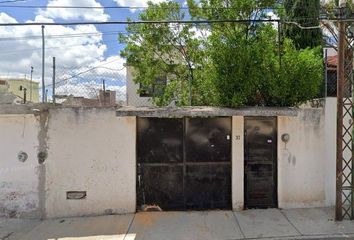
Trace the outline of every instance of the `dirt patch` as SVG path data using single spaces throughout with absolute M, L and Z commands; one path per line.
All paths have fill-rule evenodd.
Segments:
M 165 212 L 164 213 L 158 212 L 145 212 L 143 213 L 137 213 L 135 220 L 136 223 L 140 226 L 142 226 L 149 227 L 153 225 L 157 222 L 162 218 L 167 215 L 170 216 L 174 214 Z

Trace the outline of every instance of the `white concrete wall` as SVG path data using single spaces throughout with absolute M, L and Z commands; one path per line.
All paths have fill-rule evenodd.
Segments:
M 15 217 L 32 218 L 40 217 L 39 196 L 39 165 L 37 159 L 37 148 L 39 144 L 38 138 L 39 124 L 37 120 L 33 115 L 19 114 L 12 115 L 0 115 L 0 217 Z M 28 159 L 24 162 L 20 162 L 17 156 L 20 151 L 27 153 Z
M 232 119 L 232 209 L 236 211 L 243 210 L 244 206 L 244 116 L 233 116 Z
M 325 135 L 325 120 L 324 109 L 300 109 L 297 117 L 278 117 L 278 202 L 280 208 L 318 207 L 325 206 L 326 189 L 325 180 L 327 176 L 325 164 L 326 164 L 325 155 L 326 142 Z M 281 141 L 281 136 L 286 133 L 290 134 L 290 141 L 286 144 Z
M 40 217 L 41 212 L 50 218 L 55 217 L 93 215 L 134 212 L 136 207 L 136 117 L 116 117 L 114 109 L 61 108 L 63 109 L 51 109 L 45 127 L 41 126 L 38 117 L 22 114 L 0 115 L 0 216 Z M 278 117 L 278 196 L 280 208 L 330 206 L 334 205 L 335 193 L 335 119 L 336 103 L 335 98 L 326 100 L 326 109 L 301 109 L 296 117 Z M 243 210 L 244 203 L 244 116 L 233 116 L 232 121 L 232 204 L 233 210 Z M 82 200 L 66 200 L 66 191 L 87 191 L 87 198 Z M 37 155 L 38 150 L 48 148 L 48 157 L 42 166 L 38 164 Z M 23 163 L 17 160 L 18 151 L 28 152 L 29 158 Z M 283 133 L 290 134 L 290 140 L 286 145 L 280 140 Z
M 326 171 L 325 169 L 326 177 L 325 175 L 326 198 L 326 206 L 335 206 L 335 199 L 336 193 L 335 195 L 336 181 L 336 122 L 337 100 L 335 97 L 327 97 L 325 104 L 325 140 L 326 138 L 325 147 L 325 165 Z
M 151 107 L 149 106 L 154 106 L 150 97 L 140 97 L 140 96 L 137 92 L 139 89 L 139 84 L 136 84 L 133 80 L 133 68 L 129 66 L 127 66 L 126 69 L 127 70 L 126 75 L 126 80 L 127 88 L 126 92 L 127 96 L 127 106 L 135 106 L 139 107 L 146 106 Z
M 98 215 L 108 213 L 124 213 L 135 212 L 136 206 L 136 163 L 135 159 L 136 123 L 136 117 L 115 117 L 115 110 L 95 109 L 90 110 L 76 109 L 59 109 L 50 111 L 49 117 L 48 142 L 48 158 L 45 163 L 46 167 L 46 214 L 47 218 L 69 216 Z M 79 200 L 66 200 L 66 191 L 87 191 L 87 199 Z

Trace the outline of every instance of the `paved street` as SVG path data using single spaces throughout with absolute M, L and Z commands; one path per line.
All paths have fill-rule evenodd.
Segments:
M 276 209 L 258 210 L 249 210 L 240 212 L 224 211 L 194 212 L 153 212 L 132 214 L 77 218 L 70 218 L 52 219 L 44 221 L 30 220 L 0 219 L 0 240 L 7 240 L 132 240 L 221 240 L 246 239 L 354 239 L 354 221 L 334 222 L 333 218 L 334 214 L 333 209 L 325 208 L 313 208 L 311 209 L 300 209 L 280 210 Z

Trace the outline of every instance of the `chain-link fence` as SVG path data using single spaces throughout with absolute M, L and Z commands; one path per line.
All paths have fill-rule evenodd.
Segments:
M 132 106 L 154 106 L 151 96 L 145 92 L 141 92 L 141 85 L 134 82 L 132 73 L 130 67 L 126 67 L 121 64 L 113 64 L 101 63 L 96 65 L 87 67 L 80 66 L 72 67 L 57 65 L 55 73 L 55 84 L 49 80 L 51 78 L 47 76 L 45 87 L 45 102 L 54 102 L 66 105 L 87 106 L 99 106 L 116 105 L 121 106 L 125 105 Z M 325 97 L 337 97 L 337 56 L 335 51 L 329 56 L 325 54 L 324 60 L 325 66 L 323 86 L 317 99 Z M 16 95 L 23 101 L 26 96 L 26 102 L 41 102 L 42 98 L 42 88 L 37 78 L 31 85 L 29 77 L 23 79 L 22 88 Z
M 131 72 L 129 72 L 129 67 L 121 66 L 112 66 L 114 61 L 109 62 L 90 67 L 77 67 L 73 68 L 62 66 L 56 66 L 55 80 L 56 81 L 45 85 L 45 102 L 53 102 L 67 105 L 90 106 L 112 106 L 116 105 L 121 106 L 125 105 L 134 106 L 153 106 L 152 99 L 150 96 L 138 93 L 140 86 L 133 81 Z M 41 87 L 38 91 L 42 91 Z
M 326 88 L 325 96 L 328 97 L 336 97 L 337 95 L 337 52 L 333 50 L 333 52 L 329 54 L 329 51 L 325 50 L 325 90 Z
M 72 105 L 98 105 L 102 104 L 102 96 L 107 97 L 106 95 L 102 95 L 103 92 L 108 93 L 109 97 L 110 105 L 118 104 L 120 105 L 124 105 L 126 101 L 126 84 L 124 75 L 121 72 L 126 70 L 123 68 L 112 68 L 101 65 L 90 67 L 70 68 L 57 66 L 55 83 L 47 84 L 46 87 L 46 97 L 48 101 Z

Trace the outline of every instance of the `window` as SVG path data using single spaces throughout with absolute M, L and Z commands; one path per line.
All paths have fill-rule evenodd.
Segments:
M 144 84 L 140 83 L 139 90 L 140 93 L 139 94 L 140 97 L 145 97 L 160 96 L 162 95 L 166 86 L 167 82 L 167 78 L 165 77 L 157 77 L 159 78 L 155 78 L 154 82 L 152 85 L 146 86 Z

